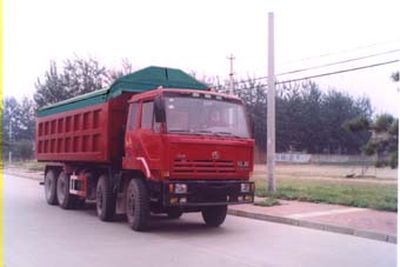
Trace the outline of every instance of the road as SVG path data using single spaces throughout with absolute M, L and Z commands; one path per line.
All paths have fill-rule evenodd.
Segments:
M 86 267 L 163 266 L 197 266 L 206 267 L 217 266 L 325 266 L 383 266 L 387 267 L 396 266 L 396 245 L 388 243 L 350 236 L 231 216 L 227 217 L 227 221 L 220 229 L 207 229 L 203 224 L 200 214 L 184 214 L 180 220 L 168 220 L 161 217 L 155 218 L 151 232 L 143 233 L 131 231 L 124 221 L 106 223 L 98 220 L 93 207 L 80 210 L 65 211 L 56 206 L 50 206 L 45 203 L 42 186 L 38 186 L 38 181 L 8 175 L 4 175 L 4 262 L 6 267 L 47 267 L 82 266 Z

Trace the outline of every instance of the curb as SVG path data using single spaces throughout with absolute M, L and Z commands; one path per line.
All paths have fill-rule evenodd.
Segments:
M 249 218 L 259 220 L 285 224 L 318 230 L 350 235 L 353 235 L 358 237 L 387 242 L 397 244 L 397 236 L 389 234 L 385 234 L 381 233 L 363 230 L 359 230 L 347 227 L 322 223 L 296 219 L 266 214 L 248 212 L 246 211 L 232 209 L 228 209 L 228 214 L 236 216 Z

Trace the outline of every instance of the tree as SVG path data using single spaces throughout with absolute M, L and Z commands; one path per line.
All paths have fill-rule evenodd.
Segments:
M 315 83 L 311 81 L 300 83 L 285 84 L 277 88 L 276 101 L 276 148 L 278 152 L 297 151 L 309 153 L 342 153 L 359 154 L 362 146 L 368 141 L 370 135 L 369 131 L 351 132 L 345 131 L 342 126 L 344 122 L 358 116 L 370 118 L 373 113 L 369 99 L 365 97 L 355 98 L 336 90 L 331 90 L 326 93 Z M 236 83 L 237 84 L 235 92 L 245 103 L 253 123 L 253 135 L 259 151 L 265 152 L 266 146 L 266 112 L 267 106 L 265 85 L 258 80 L 249 78 Z M 220 92 L 227 92 L 229 88 L 228 82 L 218 87 Z
M 111 84 L 113 82 L 117 79 L 123 76 L 132 72 L 133 72 L 133 67 L 131 63 L 127 58 L 123 58 L 121 61 L 121 65 L 120 69 L 110 69 L 106 72 L 108 72 L 108 75 L 106 80 L 107 84 Z
M 16 135 L 16 139 L 23 139 L 32 141 L 34 140 L 35 126 L 35 113 L 34 104 L 33 100 L 30 99 L 26 97 L 24 97 L 20 103 L 18 103 L 19 114 L 18 115 L 18 124 L 17 129 L 18 133 Z
M 10 137 L 10 128 L 11 130 L 11 135 L 13 135 L 13 131 L 14 131 L 14 133 L 17 128 L 18 118 L 20 113 L 19 106 L 17 100 L 13 97 L 6 97 L 4 100 L 3 121 L 3 140 L 5 147 L 5 148 L 10 147 L 11 140 Z
M 23 139 L 16 141 L 13 145 L 13 157 L 23 160 L 33 159 L 33 147 L 34 146 L 32 140 Z
M 316 83 L 309 82 L 303 84 L 303 90 L 301 94 L 302 102 L 302 113 L 303 117 L 301 121 L 302 125 L 301 129 L 302 133 L 302 149 L 307 151 L 309 153 L 317 153 L 321 152 L 324 147 L 324 143 L 325 141 L 321 135 L 321 131 L 317 130 L 323 125 L 322 116 L 322 111 L 323 109 L 322 104 L 324 99 L 324 95 Z
M 393 73 L 392 73 L 391 77 L 394 82 L 399 82 L 400 80 L 400 72 L 398 71 Z
M 366 119 L 361 117 L 350 120 L 345 124 L 345 128 L 353 132 L 363 131 L 368 130 L 372 132 L 371 136 L 367 143 L 362 147 L 364 154 L 368 155 L 372 155 L 377 154 L 377 159 L 376 166 L 383 166 L 388 163 L 392 168 L 396 168 L 398 165 L 398 119 L 395 119 L 392 115 L 388 114 L 381 114 L 376 117 L 372 122 Z M 389 158 L 388 162 L 386 161 L 385 156 L 388 156 Z
M 3 124 L 3 139 L 4 156 L 7 156 L 9 151 L 13 152 L 14 157 L 26 159 L 32 157 L 33 153 L 34 127 L 34 114 L 33 101 L 25 97 L 20 103 L 13 97 L 6 97 L 4 101 Z
M 38 78 L 35 85 L 36 91 L 34 95 L 34 100 L 36 104 L 36 108 L 40 108 L 46 105 L 54 103 L 79 95 L 97 90 L 108 86 L 116 79 L 132 71 L 132 66 L 127 59 L 122 60 L 122 67 L 116 70 L 107 68 L 95 59 L 91 58 L 81 58 L 77 57 L 73 59 L 66 59 L 60 72 L 55 61 L 50 61 L 50 68 L 45 73 L 43 80 Z

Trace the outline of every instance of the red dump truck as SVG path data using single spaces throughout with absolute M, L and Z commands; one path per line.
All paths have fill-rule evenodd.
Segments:
M 223 223 L 227 212 L 227 205 L 254 202 L 254 184 L 248 180 L 253 168 L 253 155 L 254 141 L 250 136 L 248 122 L 243 104 L 239 98 L 213 92 L 205 85 L 178 69 L 149 67 L 117 79 L 110 87 L 47 106 L 38 111 L 36 121 L 36 159 L 45 163 L 44 178 L 45 197 L 48 204 L 57 205 L 64 209 L 79 208 L 87 201 L 95 202 L 98 217 L 104 221 L 111 221 L 116 214 L 126 214 L 129 225 L 133 230 L 141 231 L 148 229 L 150 214 L 165 213 L 171 218 L 178 218 L 185 212 L 201 212 L 206 225 L 216 227 Z

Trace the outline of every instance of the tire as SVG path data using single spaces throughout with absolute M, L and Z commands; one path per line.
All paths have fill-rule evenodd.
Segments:
M 183 212 L 180 210 L 176 209 L 172 209 L 168 211 L 167 214 L 168 218 L 171 219 L 178 219 L 182 216 Z
M 45 196 L 46 202 L 50 205 L 56 205 L 58 204 L 57 199 L 57 195 L 56 191 L 57 185 L 57 173 L 54 171 L 56 170 L 51 170 L 47 171 L 45 176 L 44 183 Z
M 64 172 L 61 172 L 58 177 L 57 182 L 57 199 L 60 207 L 64 209 L 70 209 L 74 208 L 76 199 L 76 196 L 69 193 L 70 180 L 70 176 Z
M 202 216 L 207 226 L 212 227 L 217 227 L 221 225 L 225 220 L 227 213 L 227 207 L 228 206 L 225 205 L 221 206 L 213 206 L 207 207 L 202 210 Z
M 146 186 L 143 180 L 137 179 L 131 179 L 128 184 L 126 196 L 126 207 L 127 217 L 128 223 L 131 229 L 137 231 L 144 231 L 148 229 L 148 224 L 150 213 L 149 208 L 148 191 Z
M 110 221 L 114 218 L 116 201 L 113 192 L 109 179 L 107 175 L 101 175 L 97 183 L 96 190 L 96 209 L 98 217 L 103 221 Z

